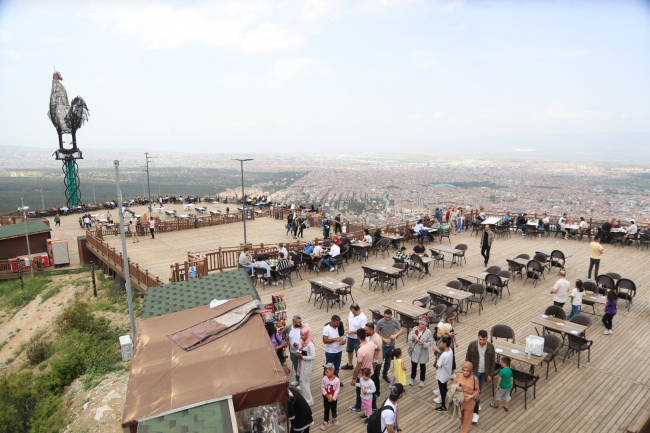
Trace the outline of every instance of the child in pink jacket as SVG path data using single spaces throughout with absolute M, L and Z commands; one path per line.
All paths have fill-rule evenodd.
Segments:
M 323 397 L 324 417 L 324 421 L 321 426 L 321 430 L 325 430 L 330 425 L 329 418 L 330 411 L 332 415 L 332 421 L 335 426 L 339 425 L 337 414 L 337 400 L 340 388 L 340 379 L 334 375 L 335 366 L 332 363 L 324 364 L 325 371 L 325 375 L 323 378 L 321 386 Z

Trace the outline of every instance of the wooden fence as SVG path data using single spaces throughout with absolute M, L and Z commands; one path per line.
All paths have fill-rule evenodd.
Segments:
M 8 261 L 0 261 L 0 280 L 5 279 L 16 279 L 20 277 L 19 272 L 13 270 L 12 264 Z M 33 260 L 32 265 L 35 272 L 39 272 L 43 271 L 43 266 L 41 260 Z M 23 276 L 26 276 L 30 274 L 29 267 L 22 264 L 24 262 L 17 262 L 20 263 Z
M 111 247 L 104 241 L 100 230 L 86 230 L 87 244 L 92 247 L 91 251 L 97 255 L 102 261 L 106 261 L 109 266 L 124 273 L 124 265 L 122 253 Z M 149 271 L 140 267 L 137 263 L 133 263 L 129 258 L 128 262 L 130 277 L 132 281 L 136 283 L 136 285 L 145 290 L 149 287 L 157 286 L 164 283 L 159 278 L 149 273 Z
M 241 254 L 245 246 L 238 246 L 234 247 L 220 247 L 214 250 L 194 252 L 188 252 L 188 262 L 199 262 L 204 261 L 206 264 L 207 272 L 222 271 L 229 269 L 237 268 L 240 254 Z M 269 254 L 273 259 L 278 257 L 277 245 L 249 244 L 248 247 L 252 252 L 253 256 L 264 253 Z M 388 225 L 382 228 L 383 231 L 388 233 L 401 230 L 406 231 L 405 240 L 410 239 L 408 228 L 410 224 L 407 222 L 401 225 L 395 226 Z M 306 242 L 304 241 L 298 241 L 294 242 L 285 242 L 284 247 L 289 251 L 295 248 L 302 250 Z M 364 234 L 363 230 L 357 231 L 345 234 L 349 240 L 363 240 Z M 314 245 L 319 245 L 324 240 L 321 238 L 316 238 L 312 241 Z M 368 227 L 369 230 L 374 231 L 377 227 Z
M 202 260 L 190 261 L 186 261 L 182 264 L 177 263 L 170 265 L 171 271 L 170 282 L 176 282 L 191 279 L 203 277 L 208 275 L 207 267 L 207 258 Z M 191 272 L 192 267 L 196 272 L 196 274 L 192 275 Z M 183 275 L 181 278 L 181 274 Z

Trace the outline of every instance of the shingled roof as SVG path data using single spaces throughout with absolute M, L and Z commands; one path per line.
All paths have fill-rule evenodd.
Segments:
M 0 240 L 18 237 L 25 236 L 25 223 L 19 223 L 17 224 L 11 224 L 0 226 Z M 48 225 L 43 222 L 39 220 L 27 220 L 27 228 L 28 234 L 33 234 L 38 233 L 47 232 L 52 230 Z
M 227 272 L 213 274 L 203 277 L 148 288 L 146 294 L 142 312 L 142 319 L 161 316 L 209 304 L 213 299 L 222 300 L 236 299 L 249 295 L 254 299 L 261 300 L 245 269 L 235 269 Z

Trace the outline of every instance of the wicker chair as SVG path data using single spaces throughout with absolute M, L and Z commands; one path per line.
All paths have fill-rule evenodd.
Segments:
M 531 260 L 530 259 L 530 255 L 526 254 L 520 254 L 514 258 L 519 259 Z
M 355 283 L 355 279 L 351 277 L 347 277 L 341 281 L 344 284 L 348 284 L 349 286 L 348 288 L 342 289 L 339 290 L 339 294 L 346 300 L 349 295 L 351 299 L 354 304 L 354 300 L 352 294 L 352 287 L 353 287 Z
M 594 282 L 590 281 L 583 282 L 583 287 L 585 291 L 585 296 L 587 292 L 593 293 L 595 295 L 600 295 L 598 286 Z M 583 306 L 592 306 L 592 314 L 596 314 L 595 308 L 596 302 L 591 300 L 586 296 L 583 297 L 581 308 L 583 304 Z
M 433 268 L 435 268 L 436 263 L 438 263 L 442 261 L 442 265 L 444 269 L 444 262 L 445 258 L 444 255 L 432 249 L 430 249 L 431 255 L 432 260 L 433 258 Z
M 559 250 L 553 250 L 548 260 L 549 260 L 549 271 L 552 267 L 556 267 L 562 270 L 566 269 L 565 268 L 565 263 L 566 261 L 565 256 L 563 252 Z
M 311 286 L 311 292 L 308 300 L 308 304 L 310 301 L 313 294 L 314 298 L 314 307 L 316 302 L 320 297 L 322 297 L 323 292 L 323 288 L 317 284 L 310 282 Z
M 505 286 L 498 274 L 492 273 L 488 273 L 485 277 L 485 284 L 487 293 L 491 293 L 495 301 L 495 306 L 498 301 L 498 297 L 502 297 L 503 290 Z
M 377 286 L 381 284 L 382 291 L 382 295 L 384 292 L 384 286 L 385 282 L 388 286 L 388 288 L 389 292 L 392 287 L 393 278 L 388 273 L 380 271 L 375 271 L 376 278 L 375 281 L 375 291 L 377 287 Z
M 565 334 L 568 339 L 568 349 L 563 360 L 563 363 L 569 355 L 573 353 L 577 352 L 578 356 L 578 369 L 580 366 L 580 354 L 583 350 L 588 352 L 588 362 L 590 362 L 590 349 L 594 342 L 582 337 L 569 334 Z
M 488 267 L 485 272 L 489 273 L 498 274 L 501 270 L 502 269 L 498 266 L 495 265 Z
M 495 338 L 502 338 L 506 340 L 512 339 L 512 343 L 515 344 L 515 332 L 510 326 L 501 324 L 496 324 L 498 325 L 493 326 L 490 332 L 490 342 L 493 342 Z
M 353 261 L 357 261 L 356 260 L 358 256 L 360 261 L 363 261 L 364 257 L 367 261 L 366 248 L 361 246 L 357 246 L 353 245 L 352 247 L 353 255 Z
M 523 270 L 524 266 L 512 260 L 508 259 L 505 260 L 508 264 L 508 271 L 511 272 L 514 277 L 516 277 L 516 275 L 520 275 L 521 279 L 523 279 Z
M 584 315 L 575 315 L 577 316 L 573 316 L 570 320 L 571 323 L 575 323 L 586 327 L 587 329 L 591 327 L 592 323 L 592 321 L 588 316 Z M 585 338 L 586 338 L 586 329 L 585 331 L 579 335 L 581 336 Z
M 428 308 L 430 303 L 431 303 L 431 298 L 429 295 L 413 300 L 411 303 L 417 305 L 423 308 Z
M 533 398 L 536 399 L 536 384 L 539 379 L 539 375 L 535 375 L 516 369 L 512 369 L 512 373 L 513 385 L 512 389 L 513 393 L 518 389 L 523 389 L 525 393 L 525 411 L 527 408 L 527 389 L 533 386 Z
M 376 280 L 376 272 L 373 270 L 364 266 L 362 266 L 362 267 L 364 274 L 361 286 L 362 288 L 366 279 L 370 280 L 369 281 L 369 288 L 372 287 L 372 283 Z
M 616 284 L 611 276 L 604 274 L 600 275 L 599 275 L 596 281 L 596 284 L 604 289 L 611 290 L 617 289 L 616 288 Z
M 456 279 L 461 283 L 461 287 L 460 290 L 464 291 L 468 291 L 469 287 L 473 282 L 469 280 L 459 277 Z
M 454 247 L 454 249 L 461 250 L 461 252 L 457 252 L 453 254 L 452 259 L 452 265 L 456 264 L 459 266 L 461 266 L 463 260 L 466 264 L 466 251 L 468 250 L 468 246 L 465 244 L 459 244 Z
M 542 362 L 547 362 L 546 380 L 548 377 L 550 366 L 550 362 L 553 361 L 555 370 L 557 373 L 557 368 L 555 358 L 563 346 L 562 340 L 558 337 L 554 335 L 548 334 L 541 335 L 544 339 L 544 352 L 547 353 Z
M 485 299 L 486 293 L 486 289 L 484 285 L 476 283 L 474 283 L 469 286 L 468 291 L 474 295 L 465 299 L 468 304 L 465 310 L 466 315 L 471 305 L 475 303 L 479 305 L 479 316 L 483 307 L 483 302 Z
M 397 281 L 399 278 L 402 282 L 404 287 L 405 285 L 403 278 L 403 275 L 407 272 L 408 268 L 408 265 L 404 263 L 395 263 L 391 266 L 396 269 L 399 269 L 399 273 L 395 276 L 391 276 L 395 281 L 395 286 L 397 289 Z
M 411 267 L 413 271 L 417 271 L 419 272 L 418 281 L 427 271 L 427 269 L 424 263 L 420 257 L 414 253 L 411 257 L 412 266 Z
M 534 282 L 534 287 L 535 287 L 540 278 L 543 274 L 544 268 L 539 261 L 534 260 L 530 260 L 527 265 L 526 272 L 526 280 L 524 280 L 524 286 L 528 279 L 532 279 Z
M 637 288 L 634 282 L 626 278 L 622 278 L 617 280 L 616 288 L 618 292 L 618 298 L 626 301 L 626 305 L 628 310 L 629 311 L 633 298 L 635 297 Z
M 370 309 L 370 311 L 372 315 L 372 323 L 376 326 L 378 321 L 384 318 L 383 314 L 380 311 L 376 310 Z
M 382 259 L 384 258 L 384 254 L 387 253 L 391 243 L 391 240 L 387 238 L 382 238 L 382 239 L 378 241 L 375 245 L 375 255 L 377 256 L 378 252 L 382 251 Z

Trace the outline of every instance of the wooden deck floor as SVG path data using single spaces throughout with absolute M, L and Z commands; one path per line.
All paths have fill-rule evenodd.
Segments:
M 562 364 L 565 348 L 559 353 L 558 372 L 551 370 L 548 381 L 542 374 L 546 370 L 540 367 L 536 370 L 542 377 L 537 385 L 537 398 L 533 399 L 529 390 L 528 409 L 524 410 L 523 393 L 520 389 L 514 396 L 509 413 L 488 407 L 493 398 L 490 385 L 485 387 L 480 422 L 471 429 L 476 432 L 607 432 L 624 431 L 650 399 L 650 365 L 647 355 L 650 351 L 650 326 L 648 308 L 648 286 L 650 279 L 647 273 L 648 252 L 605 246 L 601 272 L 618 272 L 641 286 L 630 312 L 622 308 L 614 319 L 614 335 L 605 336 L 598 316 L 590 316 L 594 323 L 587 333 L 588 338 L 594 340 L 590 364 L 583 357 L 579 371 L 575 356 Z M 520 343 L 536 331 L 529 321 L 553 303 L 549 291 L 556 279 L 555 271 L 534 288 L 529 281 L 525 287 L 519 279 L 511 284 L 511 294 L 495 305 L 490 301 L 481 315 L 474 309 L 455 326 L 459 345 L 456 354 L 458 365 L 463 361 L 468 343 L 475 339 L 479 329 L 490 329 L 493 325 L 503 323 L 513 328 Z M 467 243 L 470 247 L 466 266 L 442 269 L 436 268 L 432 275 L 418 281 L 416 277 L 406 279 L 406 286 L 382 295 L 380 291 L 369 291 L 366 283 L 363 289 L 358 288 L 363 273 L 358 263 L 350 265 L 338 277 L 352 276 L 358 281 L 352 293 L 369 318 L 369 308 L 383 310 L 383 301 L 401 299 L 407 302 L 426 294 L 426 289 L 483 269 L 477 238 L 465 234 L 453 238 L 452 243 Z M 405 432 L 457 431 L 460 422 L 434 411 L 432 390 L 437 388 L 434 369 L 429 366 L 425 388 L 409 387 L 400 407 L 400 427 Z M 506 267 L 505 259 L 523 253 L 534 254 L 534 250 L 558 248 L 574 256 L 568 259 L 568 279 L 586 278 L 589 254 L 587 242 L 548 238 L 531 240 L 513 236 L 510 240 L 499 240 L 493 245 L 491 263 Z M 289 313 L 299 314 L 312 325 L 317 336 L 332 313 L 307 303 L 309 292 L 308 277 L 303 274 L 303 281 L 285 290 Z M 347 383 L 339 399 L 340 426 L 335 430 L 349 432 L 365 432 L 357 415 L 348 411 L 347 407 L 354 404 L 354 389 Z M 322 422 L 322 404 L 319 398 L 313 408 L 316 423 Z M 324 345 L 317 341 L 317 365 L 324 363 Z M 271 286 L 262 291 L 263 300 L 270 301 L 270 293 L 281 291 Z M 313 377 L 312 393 L 318 395 L 320 377 Z M 380 257 L 369 262 L 392 264 L 391 260 Z M 345 383 L 352 377 L 350 371 L 343 371 L 341 376 Z M 397 343 L 406 352 L 406 340 L 402 335 Z M 335 307 L 334 312 L 346 317 L 348 310 Z M 405 359 L 408 372 L 410 363 L 406 354 Z
M 537 385 L 537 398 L 533 400 L 532 389 L 528 394 L 528 410 L 524 410 L 524 396 L 521 390 L 513 396 L 510 413 L 488 407 L 493 398 L 490 385 L 484 388 L 480 422 L 470 430 L 476 432 L 622 432 L 650 402 L 650 319 L 648 300 L 650 289 L 650 276 L 646 271 L 650 252 L 605 245 L 600 273 L 617 272 L 635 281 L 640 288 L 629 312 L 621 307 L 614 319 L 614 335 L 604 336 L 599 316 L 590 316 L 594 323 L 587 333 L 588 338 L 594 340 L 590 364 L 584 357 L 578 370 L 575 356 L 562 364 L 565 348 L 560 351 L 557 373 L 552 368 L 548 379 L 544 379 L 545 367 L 536 370 L 542 376 Z M 556 279 L 554 271 L 535 287 L 529 282 L 525 287 L 520 279 L 512 282 L 509 297 L 506 293 L 496 306 L 488 301 L 479 317 L 476 307 L 455 326 L 459 346 L 455 354 L 459 365 L 463 361 L 468 343 L 475 339 L 479 328 L 488 330 L 496 324 L 507 324 L 515 330 L 518 343 L 536 331 L 529 321 L 553 303 L 549 291 Z M 143 238 L 139 244 L 128 244 L 130 257 L 166 280 L 170 262 L 185 260 L 187 251 L 237 245 L 242 239 L 242 223 L 161 234 L 153 241 Z M 382 295 L 381 290 L 369 291 L 366 283 L 361 289 L 362 271 L 359 263 L 347 265 L 345 272 L 327 274 L 335 278 L 354 277 L 357 282 L 353 290 L 354 298 L 369 318 L 371 308 L 383 311 L 383 301 L 401 299 L 407 302 L 425 295 L 427 289 L 483 269 L 477 238 L 464 234 L 452 237 L 451 244 L 465 243 L 469 245 L 466 265 L 450 268 L 436 268 L 432 275 L 418 281 L 417 276 L 405 279 L 406 285 Z M 567 260 L 568 279 L 586 278 L 589 260 L 588 242 L 555 238 L 530 239 L 514 235 L 511 239 L 494 241 L 490 264 L 506 267 L 506 260 L 522 253 L 533 255 L 536 250 L 559 249 L 574 256 Z M 444 431 L 458 431 L 460 423 L 434 411 L 432 390 L 437 388 L 435 372 L 429 363 L 426 388 L 408 387 L 406 396 L 399 402 L 400 428 L 406 433 Z M 308 279 L 315 275 L 304 273 L 303 278 L 284 289 L 289 315 L 298 314 L 312 326 L 315 337 L 318 366 L 325 363 L 324 346 L 320 340 L 322 328 L 333 313 L 346 317 L 349 310 L 336 307 L 328 313 L 307 301 L 309 294 Z M 339 397 L 340 427 L 329 426 L 328 431 L 351 432 L 366 432 L 357 414 L 350 413 L 346 408 L 354 403 L 354 389 L 348 384 L 352 373 L 342 370 L 341 377 L 345 385 Z M 288 240 L 281 221 L 265 218 L 247 224 L 249 242 L 266 243 Z M 322 403 L 319 397 L 320 376 L 314 373 L 311 389 L 316 402 L 313 408 L 316 430 L 322 421 Z M 281 287 L 257 288 L 264 302 L 270 302 L 271 294 L 282 292 Z M 388 256 L 382 260 L 380 256 L 367 262 L 393 264 Z M 320 229 L 312 228 L 305 233 L 310 239 L 319 235 Z M 407 344 L 404 336 L 399 336 L 398 345 L 406 352 Z M 405 354 L 405 363 L 410 374 L 410 361 Z M 211 209 L 226 206 L 212 204 Z M 106 237 L 112 245 L 112 237 Z

